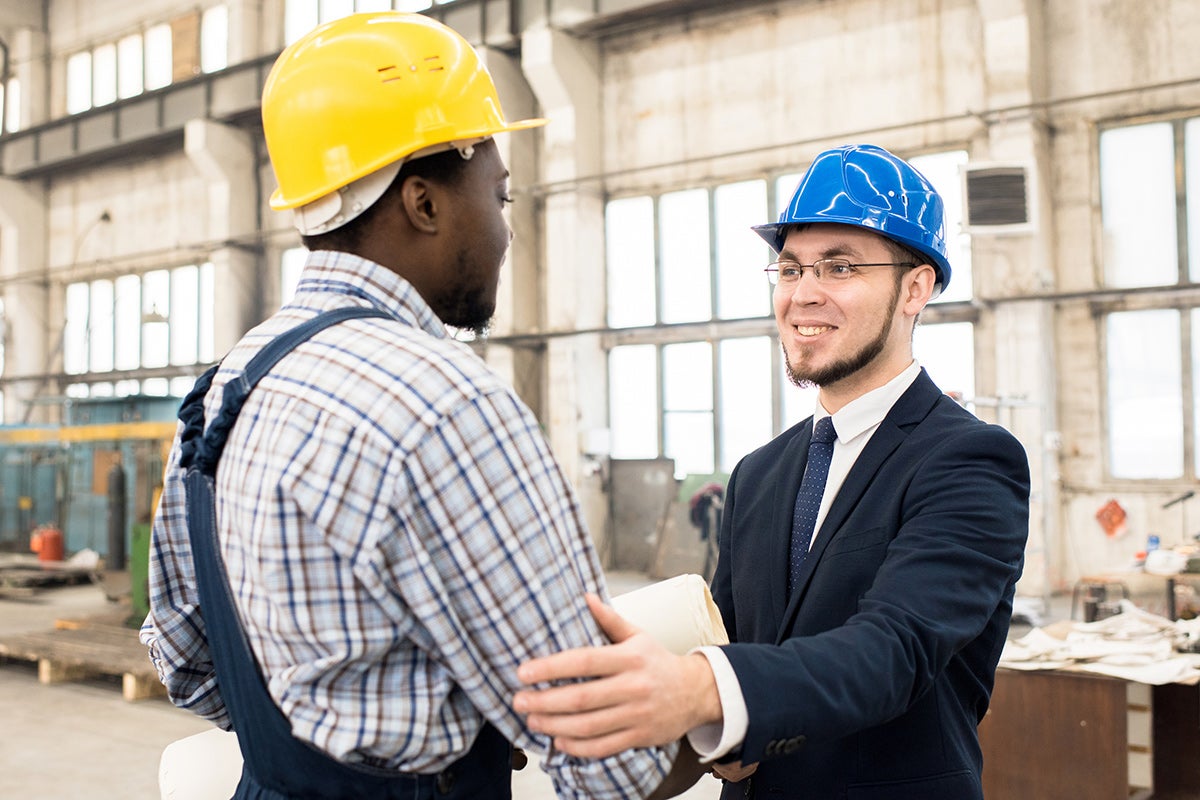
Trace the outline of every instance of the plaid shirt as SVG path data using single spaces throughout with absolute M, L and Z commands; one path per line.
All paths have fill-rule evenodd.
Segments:
M 395 318 L 346 321 L 297 346 L 257 385 L 232 429 L 216 477 L 216 507 L 221 551 L 240 616 L 272 696 L 298 736 L 342 761 L 360 761 L 416 773 L 436 772 L 466 753 L 485 719 L 518 746 L 546 754 L 550 739 L 531 733 L 510 706 L 518 665 L 530 658 L 605 641 L 583 601 L 584 591 L 604 592 L 603 574 L 576 499 L 548 449 L 537 422 L 511 389 L 465 346 L 453 340 L 412 286 L 387 269 L 348 254 L 311 253 L 292 302 L 246 336 L 226 357 L 205 402 L 209 420 L 220 406 L 221 386 L 273 337 L 323 310 L 350 305 L 374 305 Z M 173 702 L 226 728 L 230 723 L 216 687 L 196 593 L 177 443 L 169 462 L 150 547 L 150 612 L 140 634 Z M 589 762 L 553 752 L 543 761 L 562 798 L 642 798 L 662 781 L 676 752 L 675 745 Z

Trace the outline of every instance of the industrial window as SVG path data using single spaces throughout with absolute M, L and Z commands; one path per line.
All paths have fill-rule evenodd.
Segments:
M 305 247 L 289 248 L 282 253 L 280 268 L 280 306 L 286 305 L 291 299 L 294 294 L 300 278 L 300 274 L 307 259 L 308 251 Z
M 451 4 L 454 0 L 383 0 L 286 0 L 284 21 L 285 39 L 287 44 L 291 44 L 316 26 L 358 12 L 370 12 L 392 10 L 411 12 L 422 12 L 438 6 Z
M 8 322 L 4 310 L 3 300 L 0 298 L 0 377 L 3 377 L 5 372 L 5 344 L 8 338 Z M 4 392 L 0 388 L 0 425 L 5 422 Z M 0 108 L 4 107 L 0 104 Z
M 163 88 L 171 83 L 173 75 L 172 54 L 172 34 L 170 25 L 161 24 L 146 30 L 144 42 L 144 84 L 147 91 Z
M 132 35 L 122 38 L 117 45 L 117 95 L 122 99 L 135 96 L 143 92 L 144 88 L 143 53 L 143 38 L 139 35 Z
M 1200 312 L 1188 298 L 1181 299 L 1171 290 L 1200 284 L 1200 205 L 1193 200 L 1200 197 L 1200 116 L 1110 128 L 1100 132 L 1099 157 L 1102 236 L 1100 275 L 1106 288 L 1143 288 L 1144 293 L 1126 298 L 1099 317 L 1105 363 L 1106 467 L 1111 478 L 1133 480 L 1191 480 L 1200 476 L 1200 334 Z
M 7 132 L 15 132 L 20 130 L 20 84 L 18 78 L 12 77 L 5 83 L 0 83 L 0 134 Z
M 203 73 L 211 73 L 225 69 L 228 65 L 228 12 L 225 4 L 207 8 L 202 14 L 200 30 L 200 68 Z
M 228 66 L 228 8 L 221 3 L 197 13 L 191 13 L 114 41 L 101 43 L 70 55 L 67 60 L 66 79 L 66 111 L 70 115 L 170 85 L 174 81 L 220 70 Z
M 612 334 L 609 350 L 609 440 L 612 458 L 674 458 L 677 476 L 727 474 L 742 456 L 813 413 L 817 390 L 796 388 L 788 381 L 772 318 L 770 287 L 761 272 L 772 253 L 750 226 L 775 217 L 793 192 L 801 174 L 791 172 L 769 181 L 761 179 L 609 200 L 606 210 L 607 321 Z M 974 396 L 974 330 L 970 321 L 918 325 L 914 346 L 917 358 L 940 386 L 969 402 Z M 948 241 L 955 277 L 940 303 L 971 299 L 970 241 L 962 231 L 961 167 L 966 163 L 965 151 L 952 151 L 912 159 L 946 199 Z
M 87 375 L 92 379 L 105 375 L 105 380 L 73 384 L 68 393 L 76 397 L 134 393 L 159 394 L 174 393 L 191 378 L 175 382 L 169 377 L 138 378 L 137 372 L 149 370 L 161 371 L 213 361 L 213 266 L 207 263 L 145 273 L 69 284 L 66 288 L 66 323 L 63 341 L 63 369 L 67 375 Z

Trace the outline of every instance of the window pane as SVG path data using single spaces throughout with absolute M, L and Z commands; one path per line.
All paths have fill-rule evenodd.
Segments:
M 1178 283 L 1178 266 L 1176 240 L 1176 209 L 1173 134 L 1170 123 L 1154 123 L 1104 131 L 1100 138 L 1100 180 L 1104 244 L 1102 252 L 1106 285 L 1120 287 L 1169 285 Z
M 1200 476 L 1200 376 L 1200 333 L 1200 309 L 1191 309 L 1191 313 L 1192 355 L 1191 374 L 1193 397 L 1193 434 L 1195 438 L 1193 446 L 1195 462 L 1194 467 L 1196 474 Z
M 117 381 L 113 384 L 115 397 L 123 397 L 138 394 L 140 390 L 140 382 L 136 380 L 123 380 Z
M 1186 179 L 1187 215 L 1187 229 L 1189 261 L 1189 277 L 1192 282 L 1200 282 L 1200 117 L 1188 120 L 1185 126 Z
M 720 427 L 722 447 L 720 470 L 729 473 L 741 457 L 766 443 L 772 437 L 772 385 L 771 354 L 772 340 L 767 337 L 722 340 L 719 345 L 720 373 Z
M 914 335 L 914 355 L 940 389 L 948 393 L 956 393 L 963 398 L 970 399 L 975 397 L 974 370 L 974 350 L 973 325 L 967 322 L 930 325 L 918 325 Z
M 391 0 L 358 0 L 355 4 L 357 12 L 370 12 L 392 10 L 392 5 Z
M 652 344 L 614 347 L 609 354 L 609 412 L 611 436 L 611 455 L 615 458 L 653 458 L 658 456 L 657 408 L 658 398 L 655 348 Z
M 204 263 L 200 269 L 199 291 L 198 346 L 198 361 L 202 363 L 212 363 L 215 359 L 214 324 L 214 300 L 215 296 L 214 279 L 214 266 L 210 263 Z
M 164 87 L 171 83 L 173 66 L 172 59 L 172 36 L 170 27 L 167 23 L 153 27 L 147 30 L 145 36 L 145 62 L 144 81 L 146 90 L 152 90 Z
M 353 13 L 354 11 L 354 4 L 353 0 L 319 0 L 320 13 L 320 20 L 322 23 L 341 18 Z
M 1108 427 L 1110 440 L 1109 463 L 1112 477 L 1134 479 L 1157 478 L 1177 478 L 1183 475 L 1183 425 L 1180 314 L 1176 309 L 1112 313 L 1106 319 Z
M 125 98 L 135 96 L 143 91 L 143 73 L 144 69 L 142 39 L 141 35 L 131 35 L 120 40 L 118 44 L 118 66 L 117 70 L 118 84 L 118 97 Z
M 432 0 L 396 0 L 395 6 L 396 10 L 412 12 L 416 12 L 426 10 L 432 7 Z
M 307 248 L 300 247 L 288 249 L 281 254 L 281 286 L 280 291 L 281 305 L 286 305 L 293 298 L 305 262 L 307 258 Z
M 147 367 L 159 367 L 166 366 L 168 362 L 168 350 L 169 328 L 167 318 L 170 312 L 170 286 L 169 273 L 163 269 L 145 274 L 142 279 L 142 366 Z
M 187 266 L 173 270 L 171 274 L 171 292 L 169 321 L 170 359 L 171 364 L 191 364 L 197 361 L 198 313 L 199 294 L 197 266 Z
M 675 470 L 677 477 L 688 473 L 709 474 L 714 471 L 712 346 L 707 342 L 690 342 L 663 346 L 662 350 L 663 366 L 663 396 L 664 454 L 676 460 Z
M 191 390 L 195 383 L 195 379 L 183 376 L 170 379 L 168 393 L 173 396 L 180 397 L 186 396 Z
M 662 321 L 668 323 L 706 320 L 712 317 L 710 254 L 708 215 L 708 192 L 704 188 L 664 194 L 659 201 L 659 238 L 662 268 Z
M 799 173 L 789 173 L 778 177 L 775 182 L 775 200 L 776 208 L 771 217 L 771 221 L 776 221 L 789 204 L 803 174 Z
M 91 55 L 88 51 L 70 55 L 67 64 L 67 80 L 66 105 L 68 114 L 80 113 L 91 107 L 92 86 L 91 69 Z
M 4 102 L 0 109 L 0 116 L 3 116 L 4 130 L 15 132 L 21 129 L 20 108 L 20 102 L 21 96 L 19 79 L 13 78 L 8 81 L 4 94 Z
M 973 297 L 970 236 L 962 230 L 964 204 L 962 189 L 961 169 L 967 164 L 967 152 L 960 150 L 913 157 L 908 162 L 929 179 L 943 199 L 945 206 L 947 256 L 951 266 L 952 275 L 949 287 L 935 302 L 963 301 Z
M 117 53 L 115 44 L 110 43 L 96 47 L 93 53 L 93 103 L 97 106 L 109 104 L 115 101 L 117 97 Z
M 87 372 L 88 363 L 87 356 L 88 339 L 87 334 L 90 303 L 90 288 L 86 282 L 67 285 L 65 302 L 66 318 L 63 347 L 64 371 L 69 374 L 81 374 Z
M 166 378 L 153 378 L 142 381 L 142 393 L 147 395 L 156 396 L 168 396 L 170 383 Z
M 228 64 L 228 14 L 226 5 L 217 5 L 207 9 L 202 13 L 200 39 L 200 59 L 202 72 L 209 73 L 224 69 Z
M 718 315 L 723 318 L 759 317 L 770 313 L 770 287 L 761 269 L 771 260 L 771 250 L 750 227 L 767 222 L 766 181 L 756 180 L 716 187 L 714 194 L 718 300 L 717 305 Z
M 712 345 L 704 341 L 665 345 L 663 349 L 663 373 L 664 411 L 711 411 L 713 398 L 712 387 Z
M 713 453 L 712 412 L 669 412 L 664 415 L 664 450 L 666 456 L 674 459 L 674 474 L 677 479 L 681 479 L 690 474 L 709 475 L 715 471 L 715 461 Z
M 106 280 L 92 282 L 91 289 L 91 315 L 89 323 L 89 369 L 95 373 L 113 370 L 113 333 L 114 291 L 113 282 Z
M 608 301 L 608 324 L 613 327 L 631 327 L 655 324 L 656 318 L 656 295 L 653 217 L 653 203 L 650 197 L 635 197 L 608 202 L 606 209 L 606 258 Z
M 141 299 L 140 294 L 140 278 L 135 275 L 125 275 L 115 281 L 115 301 L 114 305 L 115 323 L 114 367 L 119 370 L 136 369 L 140 364 Z
M 319 24 L 317 0 L 286 0 L 285 13 L 285 34 L 286 44 L 291 44 Z

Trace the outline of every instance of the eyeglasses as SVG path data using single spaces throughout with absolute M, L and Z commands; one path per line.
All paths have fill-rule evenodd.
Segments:
M 843 283 L 856 275 L 860 269 L 870 267 L 914 267 L 918 265 L 913 262 L 852 263 L 844 259 L 833 258 L 818 260 L 808 265 L 792 260 L 780 260 L 772 263 L 765 269 L 770 283 L 774 285 L 782 284 L 791 285 L 798 282 L 806 270 L 810 271 L 820 286 L 831 286 Z

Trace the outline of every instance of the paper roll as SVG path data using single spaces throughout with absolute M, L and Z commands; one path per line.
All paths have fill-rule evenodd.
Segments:
M 727 644 L 729 640 L 720 614 L 702 577 L 695 574 L 683 574 L 612 598 L 612 606 L 626 619 L 649 634 L 671 651 L 681 655 L 698 646 Z

